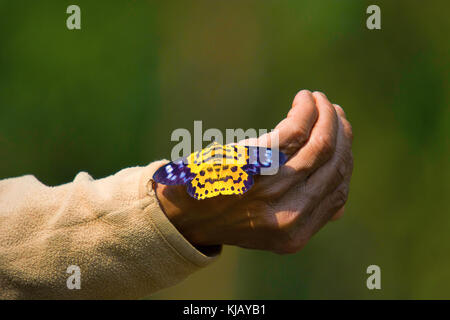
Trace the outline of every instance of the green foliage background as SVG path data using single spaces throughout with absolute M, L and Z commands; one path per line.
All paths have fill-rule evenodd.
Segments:
M 345 218 L 328 225 L 314 237 L 304 250 L 295 255 L 279 256 L 270 253 L 226 247 L 219 261 L 179 285 L 156 294 L 153 298 L 319 298 L 450 298 L 450 213 L 448 201 L 450 192 L 449 24 L 450 1 L 353 1 L 349 0 L 211 1 L 0 1 L 0 179 L 31 173 L 48 185 L 69 182 L 82 169 L 97 178 L 109 175 L 127 166 L 144 165 L 156 159 L 168 158 L 174 143 L 169 141 L 171 132 L 179 127 L 193 130 L 193 120 L 203 120 L 204 128 L 273 128 L 286 114 L 296 92 L 303 88 L 324 91 L 333 102 L 342 105 L 353 125 L 355 168 Z M 369 4 L 379 4 L 382 14 L 382 30 L 372 31 L 365 29 L 366 9 Z M 382 271 L 382 291 L 368 291 L 365 285 L 367 265 L 378 264 Z M 66 27 L 66 7 L 78 3 L 82 13 L 82 30 L 70 32 Z

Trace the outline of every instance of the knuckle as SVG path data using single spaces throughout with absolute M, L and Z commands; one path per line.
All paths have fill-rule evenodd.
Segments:
M 291 139 L 290 137 L 289 145 L 286 147 L 288 148 L 290 153 L 294 153 L 304 145 L 307 139 L 308 134 L 307 133 L 305 129 L 295 124 L 291 126 L 290 131 Z
M 347 201 L 348 197 L 348 193 L 349 189 L 346 183 L 344 186 L 337 189 L 335 194 L 334 201 L 333 205 L 337 208 L 344 206 Z
M 352 155 L 351 150 L 347 150 L 337 149 L 335 154 L 336 160 L 336 166 L 339 176 L 344 179 L 352 165 Z
M 289 148 L 291 152 L 291 154 L 293 154 L 297 151 L 304 145 L 306 140 L 304 139 L 300 136 L 295 136 L 292 141 Z
M 295 123 L 290 123 L 288 128 L 289 132 L 289 136 L 285 143 L 283 143 L 282 149 L 290 155 L 291 155 L 297 152 L 306 142 L 308 138 L 308 132 L 302 127 Z
M 331 157 L 335 149 L 335 141 L 334 137 L 330 134 L 323 134 L 319 136 L 318 135 L 316 142 L 317 147 L 318 151 L 322 156 L 327 158 Z
M 337 170 L 336 170 L 340 181 L 341 179 L 341 181 L 346 178 L 345 177 L 347 172 L 347 166 L 345 162 L 344 161 L 340 161 L 339 165 L 337 166 Z
M 304 128 L 297 126 L 296 126 L 292 129 L 292 133 L 294 138 L 297 143 L 303 145 L 306 139 L 306 131 Z

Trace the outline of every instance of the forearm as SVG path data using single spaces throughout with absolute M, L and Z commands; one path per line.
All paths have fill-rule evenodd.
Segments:
M 211 262 L 214 258 L 206 256 L 193 247 L 175 228 L 160 209 L 154 193 L 148 183 L 153 173 L 163 162 L 156 162 L 146 167 L 138 167 L 125 169 L 112 176 L 95 181 L 86 173 L 80 173 L 73 182 L 56 187 L 47 187 L 31 176 L 0 180 L 0 298 L 55 298 L 59 299 L 76 298 L 139 298 L 180 281 L 199 268 Z M 81 290 L 69 290 L 66 283 L 68 277 L 67 268 L 72 265 L 78 266 L 81 271 Z

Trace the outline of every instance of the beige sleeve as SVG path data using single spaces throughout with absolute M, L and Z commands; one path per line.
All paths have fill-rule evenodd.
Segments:
M 95 180 L 85 172 L 79 173 L 73 182 L 55 187 L 48 187 L 30 175 L 15 178 L 0 180 L 0 298 L 7 299 L 127 299 L 140 298 L 185 279 L 188 275 L 212 262 L 217 256 L 206 256 L 191 245 L 170 222 L 160 208 L 149 181 L 155 171 L 165 162 L 159 161 L 144 167 L 128 168 L 106 178 Z M 77 283 L 77 267 L 79 267 L 80 289 L 76 289 Z

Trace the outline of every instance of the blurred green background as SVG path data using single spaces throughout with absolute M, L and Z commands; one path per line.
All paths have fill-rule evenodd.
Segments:
M 96 178 L 110 175 L 125 167 L 145 164 L 157 159 L 171 157 L 170 133 L 177 128 L 193 129 L 193 120 L 203 120 L 203 128 L 273 128 L 286 114 L 297 91 L 304 88 L 326 92 L 330 100 L 343 106 L 353 126 L 355 166 L 347 210 L 343 219 L 329 224 L 313 238 L 304 250 L 294 255 L 279 256 L 271 253 L 226 247 L 221 258 L 213 265 L 195 274 L 179 285 L 162 291 L 149 298 L 264 298 L 268 299 L 379 298 L 450 298 L 450 170 L 449 21 L 450 1 L 352 1 L 348 0 L 236 1 L 0 1 L 0 179 L 31 173 L 46 184 L 55 185 L 71 181 L 79 170 L 87 171 Z M 382 290 L 369 291 L 366 287 L 366 267 L 372 264 L 380 265 L 382 274 Z M 69 31 L 66 27 L 66 7 L 77 3 L 81 8 L 82 30 Z M 381 8 L 382 30 L 366 29 L 366 7 L 377 3 Z

